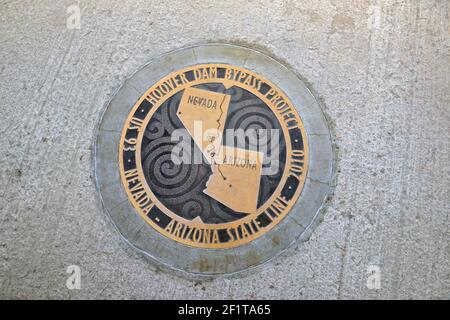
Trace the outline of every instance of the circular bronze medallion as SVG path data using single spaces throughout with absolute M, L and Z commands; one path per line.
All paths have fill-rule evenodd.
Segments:
M 332 190 L 333 164 L 333 153 L 330 133 L 320 106 L 305 84 L 296 74 L 274 59 L 252 49 L 226 44 L 208 44 L 179 49 L 155 58 L 127 80 L 107 104 L 99 124 L 94 151 L 94 166 L 96 183 L 105 209 L 113 224 L 125 241 L 147 257 L 160 268 L 167 269 L 191 278 L 208 278 L 220 275 L 233 275 L 263 264 L 284 252 L 294 243 L 308 238 L 318 223 L 325 201 Z
M 166 237 L 190 246 L 202 248 L 229 248 L 241 245 L 253 240 L 270 230 L 289 213 L 301 193 L 307 172 L 308 150 L 306 135 L 301 119 L 288 97 L 274 84 L 260 75 L 238 66 L 219 64 L 200 64 L 172 72 L 155 83 L 139 100 L 131 111 L 123 128 L 119 149 L 119 165 L 122 183 L 132 204 L 146 222 Z

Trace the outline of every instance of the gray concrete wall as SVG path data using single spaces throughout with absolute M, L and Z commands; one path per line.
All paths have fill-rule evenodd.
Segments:
M 7 298 L 287 298 L 370 298 L 450 298 L 449 233 L 450 156 L 449 5 L 448 0 L 374 1 L 222 1 L 215 4 L 211 1 L 81 1 L 81 29 L 72 31 L 66 27 L 67 7 L 77 1 L 0 1 L 0 162 L 0 298 Z M 308 242 L 300 244 L 294 252 L 259 272 L 243 278 L 196 282 L 181 279 L 157 270 L 120 240 L 103 211 L 93 182 L 91 150 L 101 110 L 124 81 L 153 57 L 176 48 L 197 43 L 217 40 L 249 44 L 267 51 L 287 63 L 308 80 L 322 100 L 332 123 L 339 154 L 339 174 L 334 197 L 324 219 Z M 73 263 L 81 267 L 81 290 L 68 290 L 66 268 Z M 381 269 L 381 289 L 367 289 L 367 269 L 372 264 Z

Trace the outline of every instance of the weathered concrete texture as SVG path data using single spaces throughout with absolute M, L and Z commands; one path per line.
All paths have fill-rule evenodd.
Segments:
M 0 6 L 0 98 L 1 219 L 0 228 L 0 296 L 6 298 L 450 298 L 449 200 L 450 162 L 449 4 L 447 0 L 424 1 L 247 1 L 132 2 L 106 1 L 81 1 L 82 17 L 81 30 L 67 30 L 66 10 L 71 1 L 1 1 Z M 91 151 L 100 111 L 124 81 L 153 57 L 176 48 L 209 40 L 248 42 L 266 48 L 306 78 L 321 96 L 333 125 L 340 156 L 338 181 L 334 195 L 324 219 L 308 242 L 299 245 L 292 255 L 277 260 L 277 264 L 244 278 L 197 283 L 159 272 L 121 241 L 103 212 L 93 183 Z M 82 290 L 71 291 L 66 288 L 66 267 L 72 264 L 80 265 L 82 272 Z M 381 290 L 369 290 L 366 285 L 368 265 L 378 265 L 381 269 Z

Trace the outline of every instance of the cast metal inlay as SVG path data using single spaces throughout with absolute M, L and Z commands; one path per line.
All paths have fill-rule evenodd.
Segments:
M 168 238 L 192 247 L 205 248 L 232 248 L 248 243 L 267 232 L 280 222 L 291 210 L 302 191 L 308 167 L 308 146 L 305 129 L 295 107 L 281 89 L 261 75 L 241 67 L 227 64 L 198 64 L 175 71 L 162 78 L 143 94 L 130 113 L 122 130 L 119 148 L 119 167 L 121 180 L 129 199 L 141 216 L 149 225 Z M 243 132 L 257 133 L 253 141 L 248 135 L 242 140 L 238 135 Z M 177 162 L 173 155 L 180 155 L 183 161 Z

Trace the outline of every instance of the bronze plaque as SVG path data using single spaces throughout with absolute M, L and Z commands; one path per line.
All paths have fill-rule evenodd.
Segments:
M 249 242 L 269 231 L 287 215 L 297 200 L 304 185 L 308 161 L 308 149 L 305 129 L 295 107 L 281 89 L 264 77 L 243 68 L 226 64 L 199 64 L 175 71 L 158 81 L 137 102 L 128 117 L 122 131 L 119 149 L 119 164 L 122 183 L 132 204 L 146 222 L 163 235 L 175 241 L 197 248 L 233 248 Z

